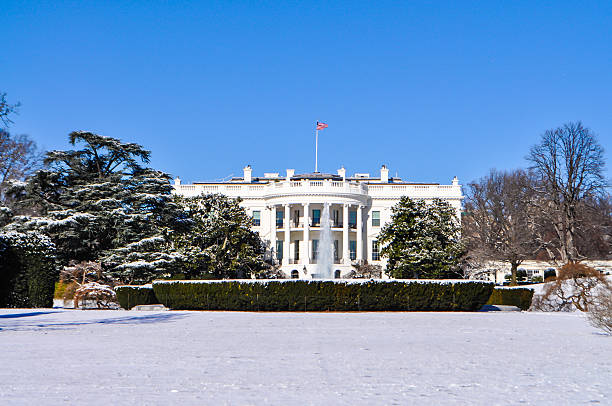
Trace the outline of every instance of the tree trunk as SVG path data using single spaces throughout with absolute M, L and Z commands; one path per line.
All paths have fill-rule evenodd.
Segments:
M 517 280 L 517 273 L 518 263 L 513 261 L 512 263 L 511 261 L 511 277 L 510 286 L 516 286 L 518 285 Z

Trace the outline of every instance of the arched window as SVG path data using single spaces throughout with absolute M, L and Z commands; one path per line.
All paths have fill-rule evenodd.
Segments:
M 298 270 L 295 270 L 295 269 L 291 271 L 291 278 L 293 279 L 297 279 L 299 278 L 299 274 Z
M 335 277 L 336 279 L 340 279 L 341 275 L 341 271 L 340 270 L 336 270 L 335 273 Z

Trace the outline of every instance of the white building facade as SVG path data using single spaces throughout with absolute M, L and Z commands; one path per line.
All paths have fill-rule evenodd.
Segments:
M 379 232 L 386 222 L 390 221 L 392 213 L 391 208 L 404 196 L 429 202 L 435 199 L 445 200 L 457 210 L 457 217 L 460 218 L 462 192 L 457 177 L 448 185 L 403 182 L 401 179 L 389 177 L 389 171 L 383 164 L 378 177 L 363 173 L 348 177 L 344 168 L 339 169 L 336 174 L 311 173 L 297 174 L 291 169 L 287 169 L 286 174 L 267 173 L 262 177 L 254 177 L 250 166 L 244 167 L 243 176 L 224 182 L 196 182 L 192 184 L 181 184 L 180 179 L 175 179 L 174 192 L 184 196 L 218 193 L 233 198 L 242 198 L 241 204 L 253 219 L 253 229 L 258 232 L 267 246 L 268 258 L 281 265 L 281 269 L 289 278 L 310 278 L 317 273 L 317 253 L 322 214 L 325 203 L 329 205 L 334 245 L 334 277 L 341 277 L 353 270 L 352 263 L 367 261 L 372 264 L 380 264 L 384 268 L 385 262 L 380 256 Z

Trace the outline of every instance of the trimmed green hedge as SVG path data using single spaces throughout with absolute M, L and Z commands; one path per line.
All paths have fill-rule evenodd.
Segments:
M 225 280 L 221 281 L 153 281 L 153 289 L 160 302 L 171 309 L 180 310 L 276 311 L 476 311 L 488 300 L 494 287 L 493 283 L 478 281 L 436 281 L 432 280 L 350 281 L 284 280 Z
M 490 297 L 486 304 L 491 305 L 510 305 L 519 307 L 522 310 L 528 310 L 531 306 L 534 290 L 530 288 L 500 288 L 496 287 Z
M 114 288 L 116 293 L 117 299 L 121 307 L 127 310 L 129 310 L 135 306 L 139 305 L 158 304 L 159 301 L 156 297 L 151 284 L 147 285 L 128 285 L 118 286 Z
M 47 236 L 33 232 L 6 232 L 0 234 L 0 307 L 22 308 L 53 307 L 53 300 L 56 281 L 59 275 L 59 267 L 55 257 L 56 251 L 55 247 Z

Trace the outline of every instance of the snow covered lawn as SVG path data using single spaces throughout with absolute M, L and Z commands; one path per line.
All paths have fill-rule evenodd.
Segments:
M 26 310 L 0 310 L 0 404 L 13 405 L 90 404 L 94 405 L 205 404 L 343 405 L 366 404 L 549 405 L 612 404 L 612 337 L 598 333 L 580 314 L 510 313 L 301 313 L 163 312 L 53 310 Z

